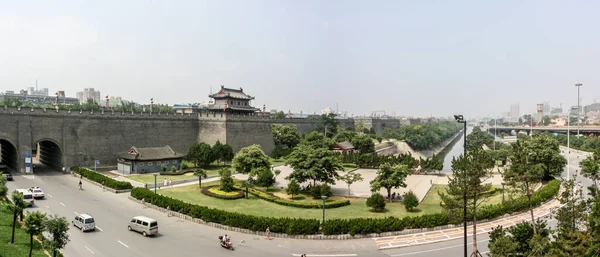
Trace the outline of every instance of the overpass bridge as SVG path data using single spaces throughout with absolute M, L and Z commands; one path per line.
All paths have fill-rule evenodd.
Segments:
M 544 126 L 534 127 L 510 126 L 489 126 L 486 130 L 492 134 L 497 133 L 499 134 L 503 132 L 509 134 L 513 131 L 517 133 L 524 132 L 528 134 L 532 131 L 541 133 L 545 132 L 552 133 L 560 133 L 565 134 L 568 132 L 571 134 L 577 134 L 578 128 L 580 134 L 589 135 L 600 135 L 600 126 L 584 126 L 576 127 L 578 126 L 548 127 Z

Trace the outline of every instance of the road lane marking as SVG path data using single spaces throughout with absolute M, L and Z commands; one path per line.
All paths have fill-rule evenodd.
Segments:
M 118 241 L 118 242 L 127 248 L 129 248 L 129 246 L 120 241 Z
M 59 202 L 62 206 L 66 206 L 64 203 L 60 202 Z
M 331 255 L 323 254 L 306 254 L 307 257 L 311 256 L 314 257 L 346 257 L 357 256 L 357 254 L 329 254 Z M 302 254 L 292 254 L 292 256 L 302 256 Z
M 46 205 L 46 208 L 50 208 L 50 207 Z
M 75 215 L 80 215 L 76 212 L 74 212 Z
M 95 254 L 91 249 L 86 246 L 84 246 L 87 250 L 93 254 Z
M 103 232 L 103 230 L 97 226 L 95 226 L 95 228 L 102 232 Z
M 462 243 L 461 245 L 457 245 L 446 247 L 433 249 L 421 251 L 411 252 L 407 253 L 395 254 L 389 255 L 392 257 L 405 256 L 419 254 L 432 252 L 445 250 L 454 248 L 459 247 L 463 247 Z M 487 240 L 478 240 L 477 243 L 485 242 L 489 241 L 489 239 Z M 472 243 L 471 241 L 470 243 Z
M 46 193 L 47 196 L 52 197 L 54 196 L 51 195 Z

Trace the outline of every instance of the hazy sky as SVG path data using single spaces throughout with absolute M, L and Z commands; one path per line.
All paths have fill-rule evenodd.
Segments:
M 253 106 L 313 113 L 331 105 L 355 115 L 381 110 L 399 115 L 426 116 L 448 116 L 456 112 L 468 115 L 497 115 L 508 110 L 511 103 L 520 103 L 521 113 L 533 111 L 536 103 L 548 101 L 553 105 L 574 105 L 578 97 L 574 83 L 583 83 L 581 90 L 584 103 L 600 102 L 600 1 L 458 1 L 332 1 L 323 0 L 267 1 L 250 0 L 176 1 L 7 1 L 1 0 L 0 7 L 0 91 L 17 90 L 34 85 L 37 78 L 41 87 L 48 87 L 51 91 L 64 90 L 71 96 L 84 87 L 95 87 L 104 95 L 117 96 L 143 103 L 154 97 L 156 103 L 186 103 L 207 101 L 210 87 L 215 91 L 222 85 L 235 88 L 241 87 L 256 98 Z

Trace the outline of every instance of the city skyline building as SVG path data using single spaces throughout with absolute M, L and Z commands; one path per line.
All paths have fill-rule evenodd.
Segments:
M 93 88 L 84 88 L 83 91 L 76 92 L 76 97 L 79 101 L 81 104 L 86 103 L 88 99 L 92 99 L 95 103 L 99 104 L 103 104 L 104 103 L 100 102 L 101 95 L 100 91 L 97 91 Z

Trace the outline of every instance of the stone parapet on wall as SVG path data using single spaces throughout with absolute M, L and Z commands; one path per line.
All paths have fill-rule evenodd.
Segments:
M 121 118 L 134 119 L 138 118 L 145 119 L 187 119 L 192 120 L 197 119 L 198 115 L 196 114 L 183 114 L 159 112 L 126 112 L 106 110 L 94 111 L 70 110 L 64 110 L 33 108 L 24 108 L 6 107 L 0 108 L 0 115 L 27 115 L 34 116 L 57 117 L 69 117 L 86 119 L 87 118 Z

